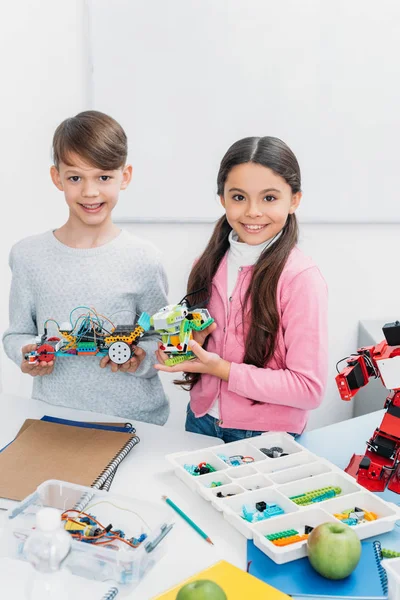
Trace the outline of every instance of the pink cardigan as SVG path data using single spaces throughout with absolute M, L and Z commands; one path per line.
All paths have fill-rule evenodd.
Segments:
M 318 268 L 298 247 L 292 250 L 277 285 L 277 304 L 280 317 L 277 345 L 278 351 L 264 368 L 243 364 L 245 339 L 241 322 L 241 301 L 249 284 L 253 267 L 241 267 L 233 294 L 229 299 L 230 310 L 228 315 L 227 280 L 227 253 L 223 259 L 213 280 L 210 301 L 207 307 L 217 323 L 217 328 L 209 337 L 207 350 L 215 353 L 231 363 L 229 381 L 225 382 L 214 376 L 203 374 L 191 392 L 191 407 L 197 418 L 205 415 L 218 396 L 220 409 L 220 426 L 228 428 L 268 431 L 282 431 L 301 433 L 306 426 L 308 411 L 318 407 L 323 398 L 327 379 L 328 347 L 327 318 L 327 286 Z

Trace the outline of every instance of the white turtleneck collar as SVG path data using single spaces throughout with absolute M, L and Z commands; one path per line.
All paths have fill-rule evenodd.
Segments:
M 272 238 L 258 245 L 252 245 L 245 243 L 239 241 L 237 234 L 233 229 L 229 235 L 229 241 L 230 245 L 228 257 L 228 262 L 232 262 L 238 268 L 240 267 L 254 265 L 263 251 L 268 247 L 275 243 L 280 237 L 282 232 L 280 232 Z

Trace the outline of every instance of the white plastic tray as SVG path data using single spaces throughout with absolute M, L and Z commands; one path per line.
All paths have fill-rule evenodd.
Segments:
M 224 517 L 248 539 L 253 539 L 255 545 L 277 563 L 281 564 L 306 556 L 306 540 L 279 548 L 264 536 L 290 529 L 298 530 L 306 525 L 313 527 L 328 521 L 338 522 L 334 515 L 351 508 L 358 507 L 376 513 L 379 519 L 353 526 L 360 540 L 392 530 L 400 514 L 396 505 L 384 501 L 358 484 L 352 477 L 328 461 L 309 452 L 287 433 L 269 432 L 261 436 L 190 452 L 175 453 L 167 456 L 177 476 L 215 508 L 223 513 Z M 260 501 L 278 504 L 286 513 L 255 523 L 250 523 L 241 516 L 243 504 L 254 504 Z M 302 507 L 292 501 L 290 497 L 328 486 L 341 487 L 341 495 Z M 197 465 L 202 462 L 210 463 L 217 472 L 194 476 L 184 469 L 184 464 Z M 231 456 L 238 455 L 254 457 L 254 462 L 234 467 L 225 463 L 219 455 Z M 274 446 L 281 447 L 287 456 L 269 458 L 259 448 L 270 448 Z M 217 493 L 235 495 L 219 499 Z M 210 487 L 213 482 L 220 482 L 219 487 Z

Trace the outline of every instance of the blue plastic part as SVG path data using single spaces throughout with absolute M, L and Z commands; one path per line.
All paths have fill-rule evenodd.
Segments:
M 321 495 L 316 497 L 311 500 L 312 503 L 317 503 L 336 496 L 336 492 L 334 490 L 330 490 Z
M 150 325 L 150 320 L 151 318 L 149 314 L 145 312 L 143 312 L 140 316 L 138 321 L 137 324 L 138 325 L 142 327 L 145 331 L 148 331 L 150 329 L 151 323 Z
M 200 474 L 195 470 L 199 468 L 196 465 L 184 464 L 184 469 L 190 474 L 194 476 L 198 476 Z
M 348 518 L 349 519 L 345 519 L 341 520 L 341 522 L 346 524 L 350 526 L 354 526 L 358 524 L 359 523 L 358 519 Z
M 217 454 L 218 457 L 226 463 L 229 464 L 229 459 L 226 455 L 222 454 Z
M 285 514 L 285 511 L 279 506 L 275 504 L 267 504 L 266 509 L 262 512 L 259 511 L 254 507 L 248 504 L 242 506 L 242 517 L 248 522 L 252 523 L 264 520 L 280 515 Z

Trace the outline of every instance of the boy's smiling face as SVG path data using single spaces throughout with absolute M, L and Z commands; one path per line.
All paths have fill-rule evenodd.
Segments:
M 64 192 L 65 198 L 70 210 L 70 218 L 76 219 L 87 226 L 99 226 L 111 220 L 111 213 L 118 201 L 119 192 L 128 186 L 132 175 L 132 168 L 129 164 L 118 170 L 103 170 L 92 166 L 81 160 L 79 156 L 73 153 L 69 157 L 69 165 L 61 162 L 58 169 L 54 166 L 51 167 L 51 175 L 53 182 L 59 190 Z

